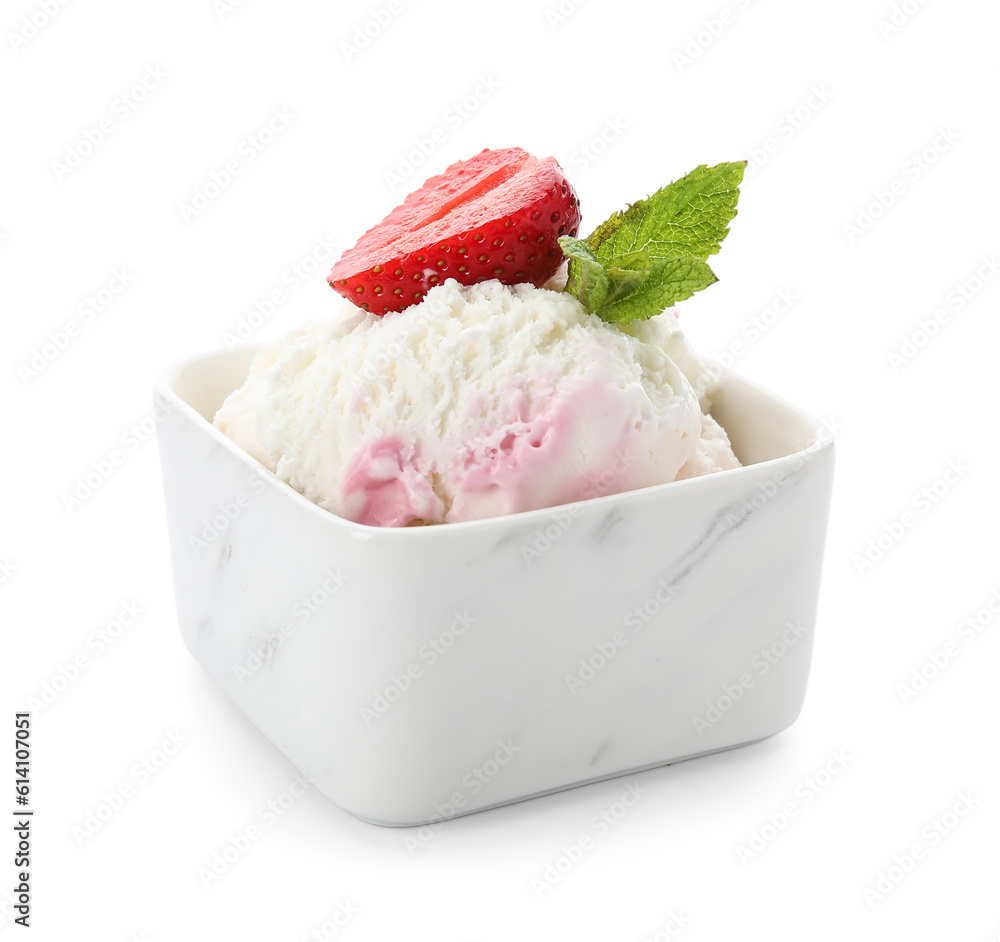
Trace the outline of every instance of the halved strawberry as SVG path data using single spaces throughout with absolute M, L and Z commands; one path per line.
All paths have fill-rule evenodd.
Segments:
M 539 285 L 552 275 L 564 257 L 557 240 L 563 234 L 576 235 L 581 216 L 578 198 L 557 162 L 551 156 L 541 161 L 519 148 L 484 151 L 470 159 L 453 164 L 409 196 L 380 223 L 371 229 L 335 264 L 327 279 L 333 288 L 359 306 L 379 314 L 402 309 L 420 301 L 429 289 L 451 277 L 466 285 L 495 278 L 506 284 L 529 282 Z

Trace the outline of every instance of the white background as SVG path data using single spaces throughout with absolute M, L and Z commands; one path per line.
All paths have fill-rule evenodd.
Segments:
M 3 719 L 10 744 L 14 713 L 86 657 L 86 664 L 34 718 L 34 938 L 299 940 L 347 903 L 356 913 L 339 937 L 360 940 L 746 939 L 993 940 L 1000 938 L 998 620 L 987 610 L 970 641 L 958 628 L 1000 589 L 996 532 L 997 173 L 998 7 L 983 0 L 895 4 L 885 2 L 770 0 L 644 4 L 633 0 L 486 4 L 399 0 L 365 48 L 347 46 L 386 4 L 194 0 L 154 5 L 108 0 L 66 3 L 47 23 L 40 2 L 8 0 L 0 14 L 0 275 L 4 289 L 0 381 L 4 494 L 0 524 Z M 330 306 L 321 237 L 346 247 L 428 175 L 483 148 L 514 145 L 558 158 L 581 195 L 586 233 L 611 212 L 700 164 L 757 156 L 716 269 L 722 281 L 679 308 L 683 325 L 705 353 L 731 353 L 735 368 L 838 426 L 838 468 L 810 692 L 793 728 L 756 746 L 638 775 L 644 797 L 603 837 L 590 824 L 626 787 L 619 779 L 449 822 L 412 854 L 403 831 L 362 824 L 312 791 L 289 807 L 222 878 L 206 887 L 197 873 L 293 781 L 291 765 L 215 689 L 181 644 L 175 614 L 149 391 L 156 372 L 176 358 L 218 346 L 298 264 L 315 270 L 251 335 L 256 340 Z M 595 846 L 541 895 L 531 882 L 584 834 Z M 747 863 L 738 852 L 791 799 L 798 814 Z M 65 496 L 115 449 L 125 459 L 78 507 Z M 0 875 L 0 937 L 21 937 L 8 909 L 14 869 L 5 837 Z M 74 831 L 125 783 L 132 796 L 87 840 Z M 916 843 L 924 856 L 878 900 L 865 893 Z M 231 159 L 239 171 L 196 216 L 182 211 Z M 905 703 L 899 688 L 948 645 L 939 675 Z M 147 781 L 137 771 L 172 732 L 186 741 Z M 141 616 L 101 651 L 98 635 L 127 603 Z M 0 760 L 0 811 L 13 806 L 13 745 Z M 126 287 L 86 322 L 80 306 L 126 279 Z M 972 811 L 930 836 L 962 794 L 971 795 Z M 291 116 L 266 147 L 259 134 L 277 110 Z M 852 758 L 841 772 L 815 778 L 838 749 Z M 858 561 L 881 535 L 884 555 L 870 566 Z M 780 313 L 770 307 L 782 291 L 795 300 Z M 919 326 L 941 312 L 933 338 Z M 49 346 L 75 324 L 64 350 Z

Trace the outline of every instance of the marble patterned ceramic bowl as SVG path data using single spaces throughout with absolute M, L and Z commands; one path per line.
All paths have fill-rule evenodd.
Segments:
M 179 621 L 186 645 L 214 681 L 315 786 L 348 812 L 373 823 L 402 826 L 426 823 L 757 741 L 788 727 L 800 711 L 806 689 L 833 471 L 833 444 L 810 418 L 743 379 L 729 374 L 715 392 L 713 414 L 728 431 L 742 468 L 547 510 L 460 524 L 387 530 L 355 524 L 322 510 L 272 475 L 211 426 L 211 419 L 224 397 L 244 380 L 254 349 L 242 349 L 185 361 L 159 377 L 155 392 Z

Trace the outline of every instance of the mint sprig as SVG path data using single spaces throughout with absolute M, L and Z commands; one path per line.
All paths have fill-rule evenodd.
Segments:
M 704 165 L 607 219 L 585 240 L 564 236 L 558 240 L 569 261 L 569 276 L 565 290 L 577 297 L 589 312 L 596 313 L 604 320 L 625 325 L 634 320 L 649 318 L 718 280 L 705 260 L 718 252 L 736 208 L 746 162 L 722 163 L 710 168 Z

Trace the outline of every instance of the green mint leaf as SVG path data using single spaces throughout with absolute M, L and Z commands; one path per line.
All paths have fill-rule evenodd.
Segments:
M 719 251 L 720 243 L 728 233 L 728 225 L 736 213 L 739 186 L 742 181 L 746 162 L 731 162 L 709 167 L 703 165 L 648 197 L 613 215 L 584 241 L 606 268 L 618 264 L 620 259 L 638 250 L 645 250 L 651 259 L 690 256 L 703 260 Z
M 648 263 L 644 269 L 626 268 L 616 268 L 608 269 L 609 288 L 606 300 L 599 315 L 603 317 L 608 307 L 635 293 L 648 279 L 650 275 L 650 267 Z
M 646 271 L 612 268 L 607 270 L 610 284 L 607 303 L 597 312 L 603 320 L 625 325 L 635 320 L 644 320 L 658 314 L 718 280 L 707 263 L 692 256 L 682 258 L 654 259 Z
M 701 166 L 648 197 L 611 216 L 585 240 L 561 236 L 559 243 L 570 262 L 566 290 L 578 298 L 590 313 L 597 313 L 604 320 L 624 325 L 638 319 L 648 319 L 718 280 L 705 260 L 718 251 L 735 214 L 746 161 Z
M 568 281 L 565 290 L 575 296 L 591 314 L 596 311 L 604 304 L 608 292 L 609 280 L 604 268 L 583 241 L 569 236 L 561 236 L 558 241 L 564 253 L 569 259 Z

